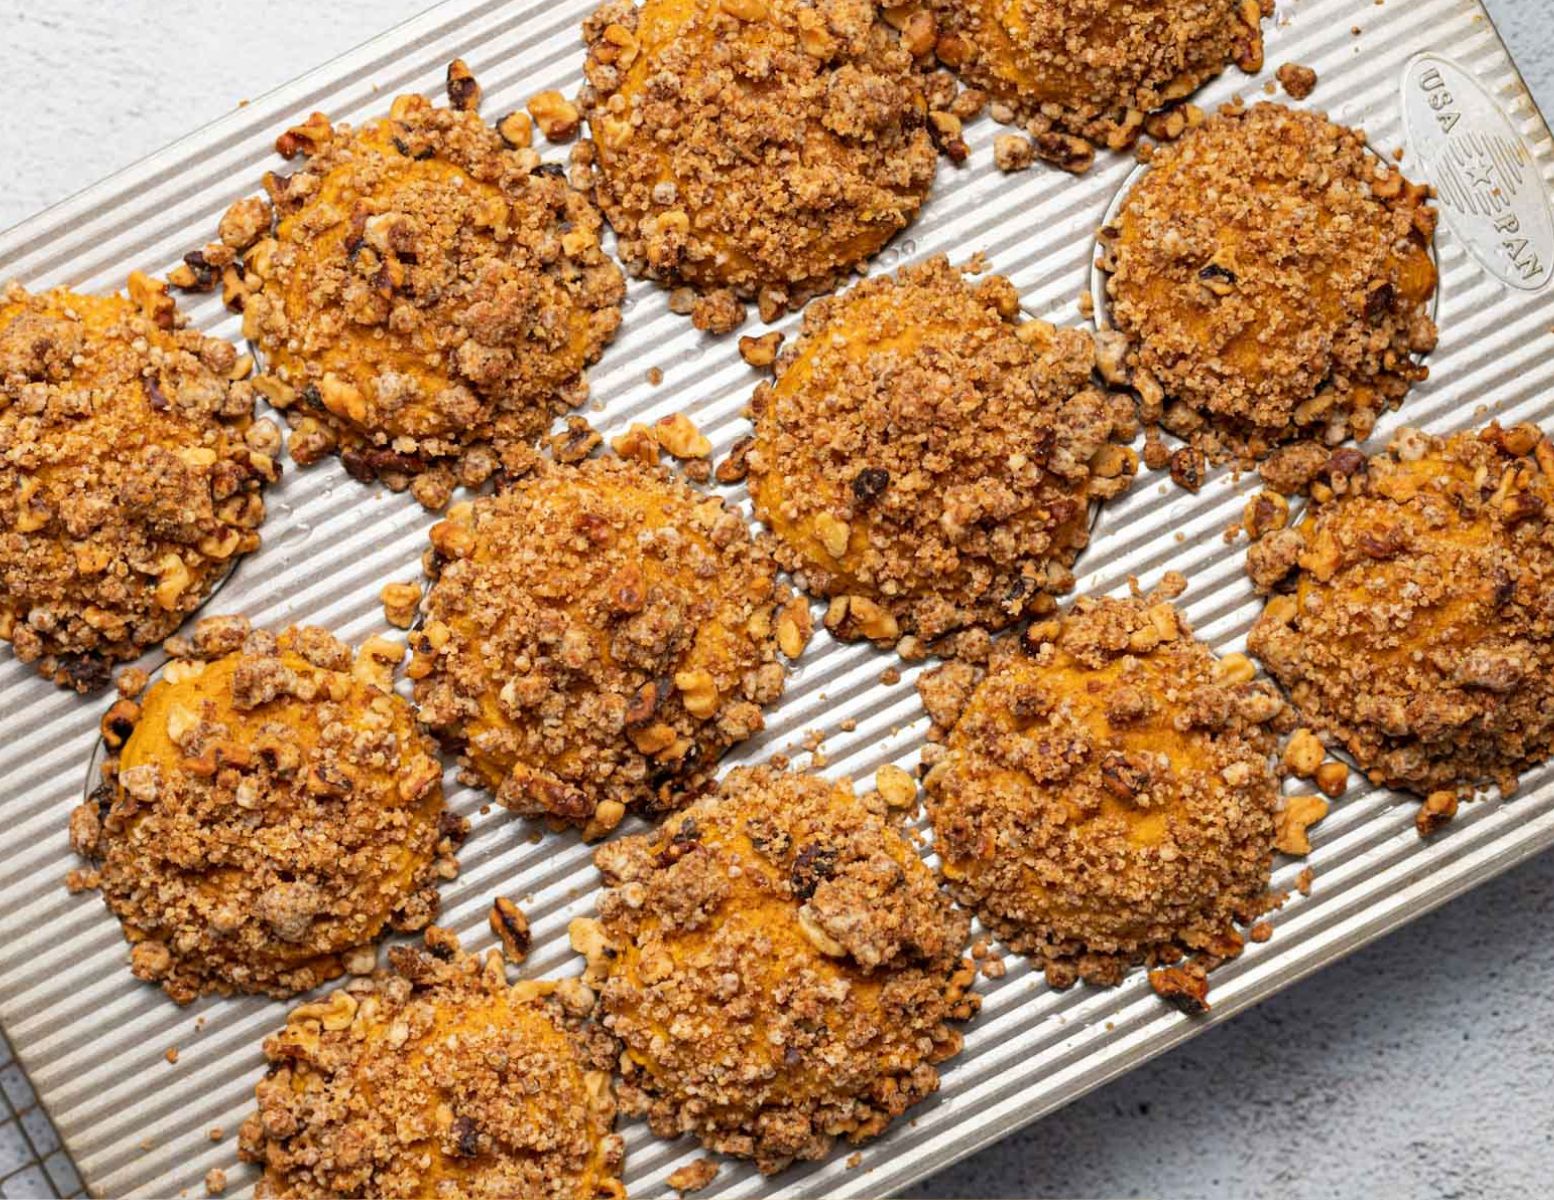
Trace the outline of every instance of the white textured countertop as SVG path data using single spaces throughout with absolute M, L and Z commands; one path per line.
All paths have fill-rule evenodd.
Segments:
M 1554 1177 L 1554 889 L 1554 854 L 1532 862 L 917 1188 L 916 1196 L 1164 1195 L 1229 1197 L 1488 1196 L 1546 1194 Z M 424 0 L 276 0 L 250 5 L 221 0 L 54 0 L 47 4 L 0 0 L 0 75 L 8 84 L 0 135 L 0 226 L 4 228 L 426 6 Z M 1546 0 L 1486 0 L 1544 112 L 1554 114 L 1554 7 Z M 0 1136 L 0 1194 L 33 1195 L 42 1176 L 11 1175 Z

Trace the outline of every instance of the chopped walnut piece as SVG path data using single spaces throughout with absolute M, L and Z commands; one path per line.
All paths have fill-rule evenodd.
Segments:
M 413 582 L 391 583 L 384 586 L 380 592 L 380 601 L 383 605 L 386 620 L 392 625 L 401 629 L 409 629 L 415 622 L 422 592 L 419 585 Z
M 763 1173 L 824 1156 L 840 1136 L 858 1143 L 873 1137 L 937 1087 L 937 1065 L 960 1049 L 956 1023 L 975 1014 L 974 965 L 963 956 L 970 919 L 949 901 L 878 795 L 857 797 L 848 785 L 766 768 L 738 768 L 713 792 L 651 832 L 608 843 L 594 855 L 604 882 L 597 923 L 578 929 L 575 941 L 590 963 L 585 981 L 598 990 L 603 1019 L 622 1042 L 620 1100 L 624 1113 L 644 1117 L 660 1137 L 693 1132 L 708 1149 L 752 1159 Z
M 1456 816 L 1459 808 L 1459 799 L 1456 791 L 1442 790 L 1430 793 L 1425 799 L 1416 814 L 1416 827 L 1420 837 L 1429 837 L 1438 832 Z
M 500 942 L 505 960 L 516 965 L 523 962 L 528 955 L 532 942 L 530 927 L 526 917 L 514 902 L 507 897 L 499 896 L 493 900 L 488 919 L 489 926 Z
M 594 997 L 576 981 L 524 981 L 509 987 L 498 954 L 480 960 L 462 953 L 453 935 L 432 929 L 424 947 L 396 946 L 390 951 L 390 967 L 333 994 L 350 1002 L 343 1021 L 320 1021 L 301 1007 L 263 1043 L 270 1070 L 255 1087 L 257 1110 L 241 1127 L 238 1157 L 265 1168 L 257 1193 L 276 1196 L 414 1196 L 450 1194 L 499 1197 L 621 1197 L 622 1138 L 612 1132 L 616 1107 L 609 1071 L 618 1049 L 605 1030 L 585 1019 Z
M 683 1194 L 693 1193 L 704 1189 L 714 1181 L 719 1171 L 719 1165 L 715 1160 L 708 1158 L 701 1158 L 670 1173 L 666 1180 L 669 1187 Z
M 1189 962 L 1182 965 L 1151 970 L 1148 976 L 1151 987 L 1157 995 L 1187 1015 L 1201 1015 L 1209 1011 L 1211 1007 L 1207 999 L 1209 988 L 1207 975 L 1202 966 L 1194 962 Z
M 711 444 L 685 413 L 676 413 L 659 419 L 653 427 L 652 432 L 655 442 L 674 458 L 682 460 L 707 457 L 711 452 Z
M 567 142 L 576 137 L 580 126 L 581 115 L 576 105 L 569 101 L 558 91 L 549 90 L 538 93 L 528 101 L 526 107 L 535 124 L 548 141 L 555 143 Z
M 770 366 L 775 361 L 778 349 L 784 337 L 780 331 L 772 331 L 759 337 L 742 336 L 738 343 L 740 355 L 746 363 L 757 368 Z
M 389 931 L 423 928 L 437 912 L 435 881 L 456 871 L 452 855 L 467 826 L 444 810 L 440 766 L 409 705 L 392 692 L 392 666 L 371 641 L 357 654 L 319 628 L 302 626 L 272 637 L 234 618 L 211 618 L 197 625 L 188 658 L 175 659 L 143 696 L 132 730 L 105 766 L 105 788 L 77 812 L 101 813 L 101 832 L 81 849 L 101 861 L 96 885 L 133 940 L 132 971 L 185 1004 L 203 994 L 255 993 L 287 997 L 341 974 L 355 954 Z
M 1318 75 L 1312 68 L 1292 63 L 1285 63 L 1276 70 L 1276 78 L 1287 94 L 1296 101 L 1301 101 L 1307 98 L 1315 88 L 1318 81 Z
M 1035 147 L 1029 138 L 1016 134 L 1000 134 L 995 136 L 993 144 L 995 166 L 1001 171 L 1008 173 L 1023 171 L 1032 165 L 1036 158 Z
M 1311 794 L 1297 794 L 1288 797 L 1276 820 L 1277 832 L 1275 846 L 1282 853 L 1294 856 L 1302 856 L 1310 852 L 1311 846 L 1307 831 L 1310 825 L 1320 822 L 1328 814 L 1329 806 L 1325 799 Z
M 205 1174 L 204 1185 L 206 1195 L 210 1197 L 218 1197 L 224 1194 L 227 1184 L 227 1176 L 222 1169 L 213 1167 Z
M 918 792 L 917 784 L 907 772 L 898 767 L 888 765 L 880 767 L 875 776 L 875 787 L 890 808 L 907 808 L 916 805 Z

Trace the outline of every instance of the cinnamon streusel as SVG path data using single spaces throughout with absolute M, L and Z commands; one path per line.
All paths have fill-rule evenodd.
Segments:
M 1269 533 L 1250 548 L 1247 567 L 1259 590 L 1273 593 L 1247 643 L 1286 690 L 1303 721 L 1343 746 L 1374 782 L 1420 793 L 1497 783 L 1506 794 L 1515 789 L 1518 773 L 1549 758 L 1554 741 L 1554 444 L 1533 425 L 1490 428 L 1437 439 L 1408 428 L 1398 432 L 1385 452 L 1368 459 L 1348 448 L 1335 453 L 1313 492 L 1313 505 L 1298 526 Z
M 620 1095 L 623 1112 L 646 1116 L 653 1131 L 666 1139 L 693 1132 L 709 1149 L 754 1159 L 763 1173 L 824 1156 L 838 1136 L 862 1143 L 938 1088 L 937 1065 L 960 1050 L 961 1034 L 952 1026 L 977 1012 L 972 963 L 962 956 L 970 925 L 965 913 L 953 907 L 877 795 L 857 797 L 849 784 L 764 768 L 731 771 L 719 789 L 649 834 L 620 839 L 595 853 L 604 881 L 599 922 L 577 919 L 572 928 L 573 946 L 587 955 L 605 1026 L 624 1044 Z
M 276 637 L 232 616 L 199 621 L 190 644 L 168 643 L 175 656 L 143 696 L 122 698 L 103 716 L 102 735 L 110 753 L 102 784 L 69 820 L 75 851 L 99 864 L 87 877 L 123 925 L 135 976 L 157 983 L 180 1004 L 206 993 L 252 992 L 287 997 L 342 973 L 344 956 L 388 931 L 423 928 L 437 913 L 436 879 L 456 873 L 453 853 L 467 825 L 444 809 L 440 766 L 409 705 L 390 689 L 404 647 L 375 638 L 356 653 L 318 627 L 292 628 Z
M 763 543 L 753 541 L 741 515 L 716 498 L 701 497 L 666 470 L 639 462 L 603 457 L 572 466 L 550 464 L 505 492 L 454 507 L 447 520 L 432 528 L 428 568 L 435 576 L 409 669 L 423 720 L 449 744 L 458 747 L 472 776 L 518 814 L 577 823 L 592 837 L 615 827 L 628 807 L 656 812 L 677 806 L 709 780 L 724 750 L 763 728 L 762 708 L 780 696 L 785 674 L 777 659 L 776 610 L 787 597 L 777 584 L 775 564 Z
M 398 945 L 389 951 L 390 967 L 292 1011 L 284 1028 L 263 1042 L 269 1070 L 256 1087 L 257 1111 L 240 1128 L 239 1157 L 265 1168 L 254 1194 L 262 1200 L 328 1200 L 333 1197 L 374 1196 L 548 1200 L 623 1200 L 621 1138 L 612 1132 L 616 1112 L 609 1072 L 615 1050 L 611 1039 L 586 1019 L 595 999 L 580 981 L 507 983 L 500 955 L 493 951 L 482 961 L 462 953 L 453 934 L 435 927 L 427 931 L 425 949 Z
M 1425 187 L 1415 186 L 1367 149 L 1363 134 L 1314 113 L 1265 103 L 1249 108 L 1229 108 L 1158 152 L 1102 238 L 1102 264 L 1110 273 L 1111 320 L 1130 343 L 1124 366 L 1144 401 L 1144 419 L 1190 441 L 1212 461 L 1261 459 L 1281 443 L 1304 437 L 1328 444 L 1368 436 L 1379 414 L 1398 405 L 1411 385 L 1428 374 L 1411 356 L 1434 349 L 1437 333 L 1428 308 L 1437 283 L 1429 251 L 1436 219 Z
M 268 421 L 253 422 L 253 385 L 244 378 L 252 365 L 229 344 L 187 329 L 164 284 L 137 273 L 129 279 L 129 297 L 81 295 L 62 288 L 34 295 L 14 284 L 0 290 L 0 636 L 51 681 L 85 692 L 107 683 L 113 663 L 130 659 L 169 636 L 208 596 L 237 557 L 256 548 L 265 511 L 261 489 L 277 478 L 278 433 Z
M 800 339 L 778 359 L 776 379 L 757 388 L 753 404 L 756 435 L 746 459 L 755 511 L 779 538 L 779 557 L 810 593 L 833 599 L 826 623 L 837 634 L 894 645 L 903 635 L 928 642 L 969 626 L 994 631 L 1026 615 L 1052 611 L 1054 595 L 1072 587 L 1071 565 L 1088 540 L 1089 505 L 1126 489 L 1138 460 L 1124 444 L 1136 431 L 1132 400 L 1106 391 L 1093 375 L 1097 353 L 1090 333 L 1021 319 L 1014 287 L 1000 275 L 974 282 L 940 256 L 817 302 L 805 312 Z
M 1122 150 L 1139 135 L 1149 114 L 1181 102 L 1233 62 L 1248 74 L 1261 71 L 1263 60 L 1261 21 L 1273 13 L 1273 0 L 929 0 L 938 23 L 938 58 L 1026 121 L 1037 138 L 1079 137 L 1093 144 Z
M 1235 926 L 1266 911 L 1280 789 L 1275 771 L 1276 727 L 1287 721 L 1285 705 L 1271 684 L 1254 682 L 1250 663 L 1216 659 L 1170 602 L 1183 581 L 1168 576 L 1168 584 L 1151 596 L 1077 601 L 1067 613 L 1029 629 L 1023 646 L 1005 640 L 985 674 L 957 662 L 924 678 L 919 689 L 935 725 L 925 784 L 937 850 L 952 891 L 1014 950 L 1031 955 L 1056 986 L 1084 980 L 1115 985 L 1132 964 L 1170 962 L 1190 953 L 1212 960 L 1238 954 L 1243 941 Z
M 525 144 L 511 144 L 473 110 L 474 81 L 450 67 L 450 93 L 463 107 L 440 108 L 418 94 L 398 97 L 387 116 L 358 127 L 332 126 L 319 114 L 281 137 L 280 150 L 305 157 L 298 172 L 264 177 L 269 201 L 241 200 L 221 226 L 224 242 L 244 255 L 243 330 L 263 356 L 260 388 L 292 423 L 291 455 L 304 465 L 335 451 L 353 476 L 412 489 L 428 507 L 441 507 L 454 485 L 477 486 L 498 470 L 517 475 L 533 467 L 536 443 L 555 415 L 581 402 L 587 393 L 583 369 L 597 359 L 619 325 L 624 280 L 600 246 L 602 220 L 595 206 Z
M 699 325 L 722 332 L 737 324 L 741 314 L 734 297 L 759 299 L 767 317 L 836 285 L 914 218 L 935 175 L 936 153 L 926 125 L 927 105 L 921 73 L 873 0 L 650 0 L 610 0 L 585 23 L 587 90 L 584 97 L 599 200 L 619 238 L 622 257 L 634 273 L 712 293 L 696 310 Z

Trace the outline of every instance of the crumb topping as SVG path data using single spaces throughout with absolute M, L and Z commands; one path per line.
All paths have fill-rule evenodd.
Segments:
M 134 658 L 170 635 L 205 600 L 236 558 L 257 548 L 264 511 L 262 488 L 277 478 L 278 437 L 272 424 L 252 421 L 253 384 L 243 379 L 251 365 L 229 344 L 187 329 L 164 284 L 137 273 L 129 279 L 129 295 L 87 296 L 60 289 L 33 295 L 14 283 L 0 290 L 0 637 L 52 682 L 84 692 L 106 685 L 113 663 Z
M 955 895 L 1014 950 L 1031 955 L 1058 987 L 1075 979 L 1115 985 L 1132 964 L 1170 962 L 1189 952 L 1213 960 L 1238 953 L 1242 941 L 1234 923 L 1248 923 L 1267 909 L 1279 787 L 1274 768 L 1275 728 L 1285 717 L 1285 705 L 1271 685 L 1213 656 L 1170 602 L 1182 581 L 1169 579 L 1161 591 L 1124 600 L 1080 598 L 1065 615 L 1032 627 L 1024 647 L 1006 641 L 985 674 L 955 663 L 927 677 L 919 687 L 935 726 L 926 800 L 944 875 Z
M 428 507 L 441 507 L 455 483 L 475 488 L 497 470 L 519 475 L 535 464 L 535 445 L 555 415 L 582 402 L 588 392 L 583 374 L 618 328 L 624 288 L 621 272 L 600 248 L 601 214 L 527 145 L 512 145 L 471 110 L 437 107 L 420 95 L 396 98 L 386 119 L 333 127 L 316 113 L 307 138 L 292 148 L 305 157 L 295 174 L 264 178 L 269 200 L 258 215 L 233 232 L 251 285 L 242 299 L 245 333 L 263 355 L 261 389 L 292 423 L 291 454 L 304 465 L 334 451 L 354 477 L 414 489 Z
M 841 635 L 894 644 L 902 634 L 932 640 L 968 626 L 998 630 L 1025 615 L 1052 611 L 1053 597 L 1074 584 L 1070 567 L 1088 540 L 1089 504 L 1125 490 L 1138 462 L 1123 444 L 1137 432 L 1131 399 L 1106 391 L 1094 376 L 1095 346 L 1089 333 L 1020 319 L 1016 292 L 1001 275 L 975 283 L 940 256 L 810 305 L 797 343 L 782 353 L 774 382 L 761 384 L 752 403 L 757 438 L 746 459 L 754 509 L 780 539 L 779 557 L 811 594 L 841 599 L 826 623 Z
M 1496 782 L 1509 795 L 1519 772 L 1546 759 L 1554 746 L 1554 508 L 1554 446 L 1535 426 L 1491 427 L 1438 439 L 1411 429 L 1400 430 L 1386 450 L 1368 460 L 1356 450 L 1340 450 L 1303 521 L 1255 542 L 1248 555 L 1248 569 L 1259 590 L 1274 593 L 1250 633 L 1248 645 L 1287 692 L 1305 722 L 1340 742 L 1373 781 L 1420 793 Z
M 1429 253 L 1436 215 L 1420 188 L 1368 151 L 1362 132 L 1335 124 L 1320 114 L 1264 103 L 1248 109 L 1228 108 L 1155 154 L 1151 167 L 1130 192 L 1113 227 L 1102 232 L 1102 255 L 1113 322 L 1130 343 L 1124 366 L 1144 400 L 1144 420 L 1189 441 L 1213 461 L 1262 458 L 1283 442 L 1307 436 L 1329 444 L 1368 436 L 1379 414 L 1398 405 L 1411 385 L 1428 373 L 1410 357 L 1434 349 L 1437 332 L 1428 310 L 1438 280 Z
M 639 7 L 629 0 L 612 0 L 583 25 L 588 51 L 584 103 L 597 159 L 597 191 L 629 270 L 651 278 L 762 299 L 763 316 L 835 286 L 913 219 L 934 177 L 937 157 L 926 125 L 927 107 L 921 75 L 873 0 L 649 0 Z
M 836 1137 L 864 1142 L 938 1087 L 936 1065 L 960 1050 L 961 1034 L 948 1023 L 972 1017 L 978 1007 L 971 961 L 962 957 L 970 922 L 947 898 L 877 796 L 856 797 L 850 785 L 763 767 L 731 771 L 719 789 L 649 834 L 620 839 L 595 853 L 605 886 L 599 902 L 600 923 L 574 922 L 574 943 L 589 956 L 590 977 L 601 981 L 602 1021 L 622 1042 L 620 1097 L 624 1113 L 644 1116 L 662 1138 L 693 1132 L 711 1150 L 753 1159 L 764 1173 L 825 1155 Z
M 786 599 L 765 543 L 753 541 L 741 515 L 718 499 L 701 497 L 663 468 L 608 457 L 571 466 L 549 465 L 506 492 L 458 506 L 433 531 L 429 568 L 437 577 L 426 602 L 427 622 L 410 640 L 416 652 L 410 668 L 422 720 L 462 754 L 473 776 L 518 814 L 583 824 L 591 836 L 615 827 L 628 807 L 654 812 L 677 806 L 708 782 L 722 753 L 764 726 L 761 710 L 779 697 L 785 676 L 777 656 L 776 612 Z
M 438 911 L 435 880 L 456 874 L 453 853 L 467 825 L 444 809 L 440 766 L 409 705 L 392 692 L 392 676 L 404 648 L 375 638 L 356 653 L 318 627 L 298 627 L 277 636 L 251 628 L 242 617 L 215 617 L 198 622 L 191 644 L 168 643 L 175 657 L 142 697 L 123 697 L 105 714 L 101 731 L 109 754 L 102 785 L 70 817 L 71 846 L 97 864 L 94 882 L 130 941 L 132 971 L 184 1004 L 202 994 L 243 992 L 290 996 L 343 973 L 345 956 L 388 931 L 422 929 Z
M 1020 116 L 1034 134 L 1063 133 L 1118 150 L 1130 145 L 1142 130 L 1147 115 L 1178 104 L 1233 62 L 1249 74 L 1261 70 L 1263 59 L 1261 20 L 1273 14 L 1273 0 L 930 0 L 941 30 L 936 49 L 941 61 Z
M 521 1196 L 527 1200 L 623 1200 L 621 1137 L 611 1132 L 616 1114 L 608 1069 L 615 1049 L 607 1035 L 584 1020 L 595 999 L 579 981 L 506 983 L 500 956 L 493 951 L 483 962 L 460 952 L 454 936 L 437 928 L 427 931 L 427 949 L 398 945 L 389 951 L 391 967 L 292 1011 L 283 1029 L 264 1040 L 268 1072 L 256 1087 L 257 1111 L 241 1126 L 240 1158 L 265 1167 L 254 1194 L 262 1200 L 321 1200 L 341 1196 L 434 1196 L 451 1200 Z

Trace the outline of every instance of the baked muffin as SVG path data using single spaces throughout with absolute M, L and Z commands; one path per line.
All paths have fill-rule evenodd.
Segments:
M 262 488 L 276 479 L 279 435 L 269 422 L 254 422 L 250 364 L 229 344 L 187 329 L 164 284 L 137 273 L 129 279 L 129 295 L 81 295 L 62 288 L 33 295 L 14 283 L 0 290 L 0 638 L 53 682 L 85 692 L 107 683 L 113 663 L 135 658 L 170 635 L 208 597 L 238 556 L 257 548 L 264 511 Z
M 109 755 L 102 784 L 70 817 L 71 846 L 97 865 L 72 885 L 95 886 L 125 930 L 135 976 L 159 984 L 179 1004 L 208 993 L 260 993 L 283 998 L 308 989 L 374 957 L 371 943 L 390 930 L 423 929 L 437 913 L 436 880 L 456 874 L 453 852 L 468 826 L 444 808 L 439 764 L 409 705 L 391 690 L 402 646 L 373 638 L 357 653 L 317 627 L 290 628 L 279 636 L 251 629 L 242 617 L 201 620 L 190 644 L 168 643 L 175 657 L 142 696 L 121 698 L 103 718 L 102 733 Z
M 653 813 L 677 806 L 709 781 L 722 753 L 763 727 L 762 708 L 779 697 L 785 676 L 777 657 L 774 612 L 784 599 L 766 546 L 752 540 L 741 515 L 717 499 L 700 496 L 667 471 L 634 461 L 603 457 L 572 466 L 550 464 L 508 491 L 454 507 L 448 519 L 433 528 L 428 568 L 436 579 L 424 603 L 426 623 L 410 638 L 415 654 L 409 668 L 422 720 L 462 757 L 470 776 L 518 814 L 582 825 L 590 837 L 617 825 L 627 808 Z
M 622 1200 L 622 1140 L 612 1130 L 615 1114 L 609 1071 L 613 1050 L 610 1039 L 584 1020 L 594 999 L 578 981 L 508 983 L 496 951 L 482 962 L 460 952 L 454 936 L 435 927 L 427 931 L 427 948 L 396 946 L 389 951 L 390 967 L 292 1011 L 284 1028 L 263 1042 L 269 1071 L 256 1087 L 258 1111 L 241 1126 L 239 1157 L 265 1168 L 254 1194 L 262 1200 L 313 1200 L 357 1196 L 437 1197 L 441 1200 L 511 1197 L 539 1200 Z
M 916 216 L 934 177 L 937 156 L 926 126 L 927 108 L 922 75 L 873 0 L 645 0 L 611 0 L 584 23 L 589 88 L 584 96 L 599 201 L 618 236 L 621 255 L 632 272 L 709 294 L 696 311 L 698 325 L 722 332 L 738 324 L 743 312 L 734 298 L 760 298 L 766 319 L 836 285 Z
M 1095 346 L 1090 333 L 1020 319 L 1017 294 L 1007 279 L 993 275 L 979 282 L 938 256 L 818 302 L 806 311 L 800 337 L 779 359 L 774 381 L 760 385 L 752 402 L 756 438 L 746 460 L 754 510 L 778 538 L 780 559 L 810 593 L 833 601 L 826 622 L 837 635 L 894 644 L 903 636 L 930 642 L 967 627 L 996 631 L 1028 614 L 1051 612 L 1054 597 L 1074 584 L 1070 567 L 1088 540 L 1090 504 L 1124 491 L 1136 471 L 1137 457 L 1122 444 L 1137 432 L 1131 400 L 1106 392 L 1094 376 Z
M 919 683 L 935 728 L 925 783 L 936 848 L 951 891 L 1012 949 L 1031 956 L 1057 987 L 1076 980 L 1116 985 L 1131 965 L 1169 962 L 1191 953 L 1211 960 L 1236 954 L 1242 945 L 1236 926 L 1266 911 L 1280 789 L 1275 767 L 1276 730 L 1286 706 L 1270 684 L 1253 681 L 1249 662 L 1216 659 L 1169 600 L 1180 588 L 1179 577 L 1150 597 L 1079 599 L 1066 614 L 1030 628 L 1022 646 L 1006 640 L 984 675 L 953 663 Z
M 1375 783 L 1426 794 L 1494 782 L 1508 795 L 1516 786 L 1518 773 L 1546 760 L 1554 746 L 1554 503 L 1554 446 L 1535 426 L 1491 427 L 1438 439 L 1406 428 L 1369 461 L 1355 450 L 1338 450 L 1299 525 L 1267 534 L 1248 551 L 1248 569 L 1259 590 L 1273 593 L 1249 636 L 1248 647 L 1285 689 L 1303 721 L 1346 750 Z
M 652 833 L 620 839 L 595 853 L 604 882 L 597 923 L 581 918 L 572 924 L 573 944 L 587 955 L 605 1026 L 622 1042 L 620 1097 L 623 1112 L 646 1117 L 661 1138 L 693 1133 L 710 1149 L 752 1159 L 764 1173 L 826 1155 L 835 1138 L 864 1142 L 938 1087 L 936 1065 L 959 1051 L 962 1035 L 949 1024 L 970 1018 L 978 1006 L 970 960 L 962 957 L 970 922 L 949 901 L 877 796 L 855 797 L 850 785 L 763 767 L 731 771 L 716 794 L 705 797 Z
M 1367 149 L 1363 134 L 1315 113 L 1267 103 L 1226 110 L 1159 151 L 1101 238 L 1112 322 L 1129 343 L 1124 366 L 1143 399 L 1145 420 L 1191 442 L 1212 461 L 1260 459 L 1282 443 L 1302 438 L 1330 445 L 1368 436 L 1379 414 L 1399 404 L 1411 385 L 1428 374 L 1411 356 L 1433 350 L 1437 333 L 1429 312 L 1437 275 L 1429 253 L 1436 218 L 1426 194 Z
M 536 444 L 555 416 L 586 398 L 585 371 L 619 327 L 624 279 L 600 246 L 602 219 L 593 204 L 525 144 L 510 144 L 473 111 L 479 88 L 450 69 L 450 89 L 466 107 L 441 108 L 417 94 L 398 97 L 387 115 L 358 127 L 332 126 L 319 114 L 281 137 L 280 150 L 304 158 L 295 174 L 265 176 L 267 200 L 241 200 L 221 223 L 223 242 L 244 255 L 243 328 L 262 356 L 261 389 L 292 423 L 291 456 L 304 465 L 334 451 L 354 477 L 412 489 L 429 508 L 444 505 L 454 484 L 476 487 L 498 470 L 518 475 L 534 465 Z
M 1182 102 L 1232 62 L 1250 75 L 1262 70 L 1262 19 L 1273 14 L 1273 0 L 930 0 L 939 30 L 938 56 L 971 84 L 1012 109 L 1036 135 L 1065 135 L 1117 150 L 1136 139 L 1148 114 Z

